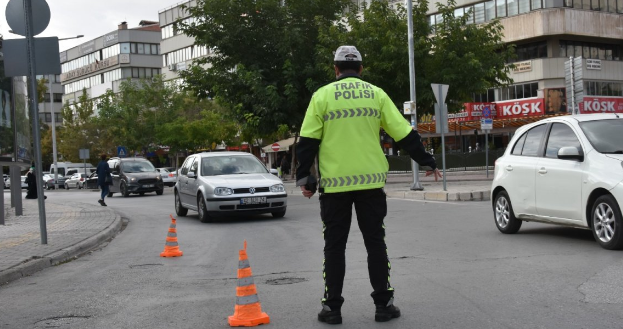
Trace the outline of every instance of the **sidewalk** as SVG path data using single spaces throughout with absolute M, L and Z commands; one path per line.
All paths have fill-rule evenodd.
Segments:
M 37 200 L 22 199 L 23 216 L 15 216 L 15 209 L 10 207 L 11 200 L 9 194 L 5 192 L 5 225 L 0 225 L 0 285 L 32 274 L 45 268 L 62 263 L 80 256 L 116 235 L 122 228 L 122 218 L 110 208 L 97 205 L 78 203 L 70 206 L 46 200 L 46 219 L 47 245 L 41 244 L 40 227 Z M 415 191 L 410 189 L 413 184 L 413 174 L 389 174 L 385 190 L 389 198 L 443 201 L 472 201 L 489 200 L 491 181 L 494 174 L 491 170 L 487 179 L 485 172 L 446 172 L 446 188 L 444 192 L 442 179 L 435 183 L 433 178 L 421 174 L 419 179 L 423 190 Z M 296 187 L 294 180 L 285 180 L 284 184 L 289 195 L 301 195 L 300 188 Z
M 84 204 L 78 203 L 70 206 L 46 200 L 46 222 L 47 244 L 41 244 L 41 231 L 37 200 L 22 199 L 23 216 L 15 216 L 15 209 L 10 207 L 11 202 L 9 194 L 5 193 L 4 200 L 5 225 L 0 225 L 0 285 L 32 274 L 45 268 L 62 263 L 77 257 L 96 247 L 119 232 L 122 226 L 122 218 L 111 209 L 97 205 Z
M 443 188 L 443 178 L 436 182 L 433 177 L 426 177 L 420 173 L 419 180 L 422 190 L 411 190 L 414 180 L 412 174 L 389 174 L 385 188 L 386 193 L 389 198 L 398 198 L 418 200 L 445 201 L 483 201 L 490 200 L 491 186 L 494 171 L 490 170 L 488 178 L 485 171 L 474 171 L 446 172 L 446 189 Z M 295 186 L 294 180 L 286 180 L 284 183 L 288 194 L 301 195 L 300 188 Z

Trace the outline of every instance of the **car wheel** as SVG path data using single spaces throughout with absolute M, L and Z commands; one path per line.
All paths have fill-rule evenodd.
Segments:
M 520 228 L 522 224 L 522 221 L 516 218 L 513 211 L 511 202 L 507 192 L 503 190 L 498 193 L 495 198 L 493 205 L 495 223 L 500 232 L 507 234 L 513 234 L 517 232 Z
M 163 193 L 164 189 L 160 189 L 162 190 L 157 190 L 156 193 L 158 195 L 163 195 Z
M 50 190 L 50 188 L 47 183 L 44 183 L 44 187 L 46 190 Z M 5 187 L 6 189 L 6 186 Z
M 126 184 L 125 182 L 121 182 L 120 187 L 120 193 L 121 193 L 123 197 L 128 197 L 129 195 L 128 189 Z
M 272 212 L 272 216 L 275 218 L 281 218 L 285 216 L 286 212 L 285 208 L 283 211 L 276 212 Z
M 197 199 L 198 205 L 198 212 L 199 218 L 202 223 L 205 223 L 212 222 L 212 219 L 208 214 L 205 198 L 200 194 L 199 194 Z
M 614 250 L 623 249 L 623 221 L 620 208 L 618 204 L 612 195 L 602 195 L 597 199 L 593 205 L 591 214 L 592 226 L 592 231 L 596 241 L 605 249 Z
M 64 185 L 64 189 L 68 190 L 69 188 L 68 184 L 66 182 Z
M 175 206 L 176 214 L 179 216 L 186 216 L 188 212 L 188 209 L 182 206 L 181 201 L 179 195 L 177 191 L 175 191 Z
M 140 196 L 144 196 L 145 193 L 144 192 L 140 192 L 139 194 Z

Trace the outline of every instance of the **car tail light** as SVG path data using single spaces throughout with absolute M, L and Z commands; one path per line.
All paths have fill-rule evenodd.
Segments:
M 169 173 L 168 177 L 169 176 L 170 177 L 174 177 L 174 174 L 173 173 Z

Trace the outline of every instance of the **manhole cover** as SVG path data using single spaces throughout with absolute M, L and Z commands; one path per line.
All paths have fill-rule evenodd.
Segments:
M 291 278 L 281 278 L 269 280 L 266 281 L 267 284 L 274 285 L 284 285 L 298 283 L 302 282 L 307 281 L 306 279 L 302 278 L 297 278 L 293 277 Z
M 84 324 L 85 320 L 89 319 L 91 316 L 85 316 L 67 315 L 69 316 L 55 317 L 45 319 L 38 321 L 34 324 L 36 329 L 41 328 L 63 328 L 76 327 L 80 327 L 80 324 Z

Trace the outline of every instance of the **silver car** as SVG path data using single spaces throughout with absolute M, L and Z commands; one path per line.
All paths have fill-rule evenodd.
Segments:
M 174 171 L 170 171 L 166 168 L 156 168 L 157 171 L 161 174 L 162 180 L 165 186 L 170 186 L 168 187 L 174 186 L 177 180 L 177 173 Z
M 280 218 L 285 215 L 287 204 L 287 195 L 281 179 L 274 175 L 252 154 L 240 152 L 206 152 L 192 155 L 187 158 L 178 172 L 178 179 L 174 189 L 176 214 L 185 217 L 189 209 L 198 212 L 199 217 L 202 222 L 211 222 L 215 216 L 226 215 L 239 215 L 271 213 L 273 217 Z

